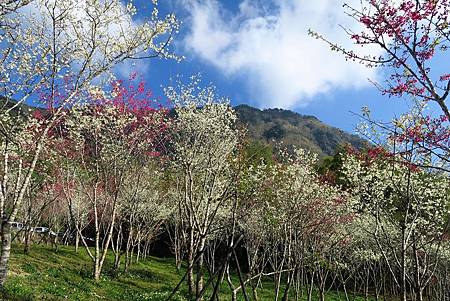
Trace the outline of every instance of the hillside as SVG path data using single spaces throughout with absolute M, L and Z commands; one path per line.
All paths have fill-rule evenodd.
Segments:
M 295 146 L 304 148 L 318 154 L 322 157 L 325 156 L 333 155 L 338 146 L 349 144 L 356 148 L 362 148 L 366 142 L 357 136 L 345 132 L 337 128 L 325 124 L 313 116 L 307 116 L 296 113 L 292 111 L 279 109 L 268 109 L 262 110 L 246 105 L 237 105 L 235 109 L 239 117 L 239 122 L 248 128 L 248 135 L 250 139 L 264 142 L 273 146 L 280 144 L 288 148 Z
M 15 107 L 12 111 L 13 113 L 17 113 L 26 115 L 33 111 L 35 108 L 32 107 L 24 103 L 17 104 L 17 102 L 13 100 L 7 98 L 3 96 L 0 96 L 0 111 L 7 110 L 11 108 L 11 107 Z

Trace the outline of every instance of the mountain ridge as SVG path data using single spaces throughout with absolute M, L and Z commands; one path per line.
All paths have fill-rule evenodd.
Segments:
M 318 154 L 319 157 L 332 156 L 340 146 L 349 145 L 357 149 L 361 149 L 367 146 L 368 142 L 356 135 L 348 133 L 339 128 L 333 127 L 319 120 L 317 117 L 309 115 L 302 115 L 294 111 L 275 108 L 261 110 L 245 104 L 241 104 L 234 107 L 238 117 L 238 123 L 247 127 L 249 140 L 263 142 L 274 147 L 285 147 L 287 148 L 300 147 Z

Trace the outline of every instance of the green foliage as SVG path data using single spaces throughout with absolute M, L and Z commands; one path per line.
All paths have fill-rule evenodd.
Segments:
M 343 162 L 344 158 L 348 151 L 343 147 L 339 146 L 336 152 L 333 156 L 328 156 L 322 159 L 320 163 L 318 164 L 317 169 L 318 173 L 328 182 L 332 184 L 336 184 L 342 187 L 346 188 L 349 184 L 344 173 L 342 169 L 343 167 Z
M 250 166 L 256 166 L 262 163 L 269 166 L 273 164 L 273 149 L 272 145 L 262 142 L 263 141 L 254 140 L 245 145 L 244 150 L 245 158 L 245 162 Z
M 281 139 L 285 138 L 286 132 L 286 131 L 282 125 L 280 124 L 275 124 L 275 125 L 264 131 L 263 136 L 264 137 L 268 140 L 274 139 L 281 140 Z

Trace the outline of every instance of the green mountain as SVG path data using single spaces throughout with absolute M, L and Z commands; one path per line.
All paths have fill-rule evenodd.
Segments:
M 293 147 L 301 147 L 317 154 L 321 157 L 333 155 L 338 146 L 349 145 L 359 149 L 367 145 L 367 142 L 356 135 L 347 133 L 339 129 L 325 124 L 313 116 L 307 116 L 299 114 L 289 110 L 275 109 L 268 109 L 262 110 L 246 105 L 238 105 L 235 108 L 239 118 L 239 123 L 248 128 L 248 137 L 254 141 L 263 142 L 276 148 L 285 147 L 289 149 Z

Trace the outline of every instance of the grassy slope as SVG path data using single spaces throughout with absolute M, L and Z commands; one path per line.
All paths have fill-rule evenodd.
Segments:
M 91 266 L 89 258 L 82 248 L 78 255 L 74 252 L 73 247 L 61 247 L 57 253 L 47 246 L 33 246 L 30 255 L 25 255 L 17 245 L 12 250 L 9 277 L 5 285 L 9 300 L 119 300 L 123 301 L 146 300 L 163 300 L 178 282 L 182 275 L 175 270 L 173 259 L 151 258 L 132 265 L 130 271 L 116 276 L 108 275 L 110 268 L 109 263 L 113 261 L 110 253 L 104 275 L 97 284 L 90 279 Z M 273 300 L 272 287 L 271 282 L 263 283 L 263 288 L 258 291 L 260 300 Z M 229 289 L 225 282 L 220 300 L 229 300 Z M 172 300 L 186 300 L 181 296 L 186 294 L 186 287 L 182 288 L 181 294 Z M 339 300 L 338 295 L 329 293 L 327 300 Z M 235 279 L 233 283 L 237 284 L 239 280 Z

